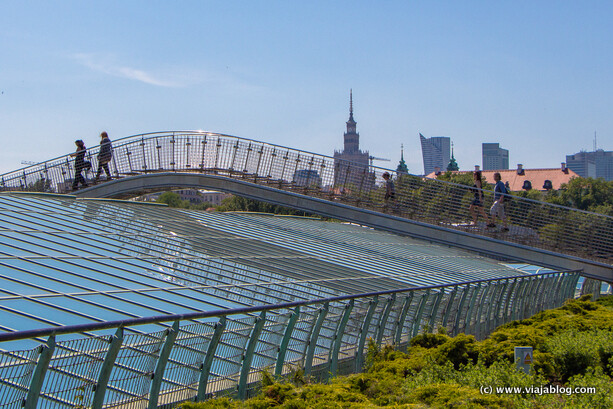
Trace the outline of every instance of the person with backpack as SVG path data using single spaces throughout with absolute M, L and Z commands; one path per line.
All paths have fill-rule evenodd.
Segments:
M 494 179 L 496 183 L 494 190 L 494 203 L 490 209 L 491 221 L 487 226 L 490 227 L 496 227 L 496 217 L 500 218 L 503 222 L 503 227 L 502 231 L 505 232 L 509 231 L 507 222 L 507 218 L 505 212 L 504 204 L 506 195 L 508 195 L 508 191 L 504 184 L 501 180 L 501 176 L 499 172 L 495 172 L 494 175 Z
M 72 190 L 74 191 L 78 190 L 79 183 L 84 187 L 89 187 L 81 172 L 91 166 L 91 163 L 85 160 L 86 148 L 82 140 L 76 140 L 74 144 L 78 147 L 76 151 L 69 156 L 75 157 L 74 165 L 75 171 L 75 175 L 72 186 Z
M 478 226 L 477 222 L 478 212 L 482 215 L 485 220 L 485 222 L 488 226 L 490 224 L 489 219 L 483 207 L 484 201 L 483 193 L 482 188 L 483 188 L 482 173 L 481 171 L 473 171 L 473 178 L 474 184 L 471 190 L 474 194 L 474 198 L 469 206 L 469 210 L 471 214 L 473 221 L 472 226 Z
M 98 182 L 103 169 L 105 171 L 107 181 L 112 179 L 108 165 L 112 158 L 113 151 L 112 150 L 112 145 L 107 133 L 108 132 L 102 132 L 100 135 L 101 139 L 100 148 L 98 155 L 98 168 L 97 173 L 95 178 L 95 182 Z

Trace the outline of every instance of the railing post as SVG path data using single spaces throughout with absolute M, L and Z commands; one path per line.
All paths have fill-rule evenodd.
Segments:
M 404 323 L 407 315 L 410 308 L 413 296 L 413 292 L 410 292 L 408 296 L 406 296 L 404 301 L 403 308 L 398 320 L 396 321 L 395 336 L 395 343 L 398 349 L 400 345 L 402 338 L 402 331 L 404 327 Z
M 451 292 L 449 296 L 445 310 L 445 311 L 442 322 L 442 327 L 446 329 L 447 331 L 447 326 L 448 320 L 451 310 L 453 306 L 453 301 L 454 301 L 458 286 L 456 285 Z
M 55 348 L 55 336 L 51 335 L 48 339 L 46 345 L 41 345 L 39 358 L 33 373 L 29 389 L 23 407 L 26 409 L 35 409 L 40 395 L 40 393 L 51 358 Z
M 173 131 L 172 135 L 172 139 L 170 141 L 171 146 L 172 160 L 170 163 L 172 166 L 172 170 L 173 172 L 176 171 L 176 166 L 175 147 L 175 134 Z
M 280 376 L 282 375 L 284 363 L 288 345 L 296 323 L 299 317 L 300 311 L 300 307 L 296 307 L 291 314 L 282 340 L 279 347 L 278 352 L 277 360 L 275 370 L 275 376 Z
M 385 331 L 385 327 L 387 322 L 396 298 L 396 294 L 392 294 L 388 300 L 386 306 L 382 315 L 379 320 L 377 331 L 376 340 L 377 345 L 381 345 L 383 337 Z
M 329 303 L 327 301 L 323 306 L 318 312 L 318 317 L 315 325 L 311 333 L 311 338 L 310 336 L 307 352 L 305 359 L 305 366 L 304 370 L 306 376 L 310 375 L 312 368 L 314 355 L 320 331 L 326 316 L 328 312 L 329 307 Z
M 523 295 L 526 287 L 525 281 L 527 280 L 523 277 L 520 277 L 516 286 L 515 293 L 513 297 L 513 302 L 510 308 L 511 316 L 511 321 L 517 320 L 519 313 L 519 306 L 523 299 Z
M 368 333 L 368 329 L 378 303 L 378 298 L 376 295 L 369 303 L 369 308 L 366 315 L 362 326 L 360 330 L 360 337 L 357 350 L 356 351 L 356 372 L 360 372 L 362 369 L 364 359 L 363 358 L 366 339 Z
M 167 329 L 166 339 L 160 353 L 156 367 L 153 376 L 152 382 L 150 388 L 148 409 L 156 409 L 164 373 L 170 354 L 179 331 L 179 321 L 175 321 L 172 326 L 173 327 Z
M 145 173 L 148 171 L 148 167 L 146 159 L 146 155 L 145 146 L 144 136 L 141 136 L 141 141 L 140 146 L 141 144 L 142 158 L 143 164 L 142 166 Z
M 423 314 L 424 309 L 430 294 L 430 290 L 429 289 L 424 293 L 423 293 L 421 297 L 419 306 L 418 311 L 413 324 L 413 330 L 412 337 L 414 337 L 418 335 Z
M 504 283 L 497 282 L 497 286 L 493 299 L 490 310 L 488 312 L 488 317 L 487 324 L 485 328 L 484 336 L 491 332 L 495 328 L 499 318 L 498 318 L 501 312 L 502 302 L 504 295 L 509 283 L 508 278 Z
M 238 399 L 245 400 L 246 397 L 248 377 L 250 372 L 256 346 L 259 341 L 259 338 L 266 321 L 266 311 L 262 311 L 259 317 L 256 318 L 250 339 L 245 352 L 243 359 L 239 381 L 238 388 Z
M 342 343 L 342 339 L 345 329 L 346 325 L 348 321 L 354 305 L 354 301 L 352 298 L 345 307 L 345 310 L 341 319 L 338 326 L 334 336 L 333 346 L 331 350 L 331 357 L 329 358 L 330 366 L 330 372 L 332 376 L 336 376 L 338 369 L 338 358 L 340 350 Z
M 102 366 L 98 379 L 98 381 L 95 386 L 95 391 L 92 403 L 92 409 L 101 409 L 103 405 L 109 379 L 115 362 L 123 341 L 123 327 L 119 327 L 114 335 L 110 337 L 109 341 L 110 345 L 104 360 Z
M 191 142 L 188 135 L 186 145 L 185 143 L 186 149 L 185 164 L 185 168 L 189 168 L 193 167 L 191 165 L 189 150 L 190 150 Z
M 465 285 L 462 291 L 462 295 L 458 307 L 454 323 L 453 331 L 449 332 L 452 337 L 458 335 L 460 326 L 460 321 L 462 317 L 462 313 L 464 308 L 464 306 L 468 297 L 468 293 L 470 292 L 470 285 Z M 466 320 L 466 314 L 465 319 Z
M 536 279 L 534 277 L 530 277 L 527 281 L 527 286 L 524 298 L 524 300 L 528 300 L 532 301 L 537 285 L 533 283 Z M 521 311 L 521 315 L 518 319 L 522 319 L 530 315 L 531 315 L 531 310 L 530 306 L 528 302 L 524 302 Z
M 505 307 L 503 313 L 503 317 L 506 322 L 507 317 L 510 317 L 512 313 L 512 304 L 511 300 L 515 293 L 515 290 L 517 286 L 518 279 L 514 278 L 507 292 L 506 296 Z M 499 326 L 501 321 L 497 321 L 497 326 Z
M 226 325 L 227 320 L 225 316 L 222 316 L 217 324 L 215 323 L 214 332 L 208 346 L 205 358 L 202 364 L 197 395 L 196 398 L 196 402 L 200 402 L 205 400 L 206 392 L 213 360 L 215 356 L 216 350 Z
M 431 318 L 430 316 L 429 326 L 431 329 L 431 331 L 434 331 L 434 326 L 436 318 L 437 313 L 442 299 L 443 298 L 445 293 L 445 289 L 441 288 L 437 295 L 434 305 L 431 312 Z
M 203 171 L 205 166 L 205 154 L 207 142 L 207 135 L 205 134 L 202 141 L 201 140 L 202 149 L 201 158 L 201 162 L 199 165 L 200 168 L 202 172 Z
M 491 281 L 485 288 L 480 300 L 476 315 L 477 319 L 474 330 L 474 334 L 477 339 L 480 339 L 482 334 L 481 319 L 483 315 L 483 325 L 486 325 L 489 309 L 494 293 L 495 285 L 494 287 Z M 485 315 L 483 313 L 484 308 L 486 308 Z M 485 307 L 487 302 L 487 308 Z
M 464 330 L 464 332 L 466 332 L 468 327 L 469 327 L 471 322 L 472 314 L 477 297 L 480 292 L 481 288 L 481 283 L 478 283 L 476 287 L 474 288 L 473 292 L 467 313 L 465 321 Z
M 270 156 L 268 169 L 266 177 L 270 179 L 272 179 L 272 170 L 276 156 L 277 156 L 276 149 L 277 148 L 273 147 L 273 150 Z

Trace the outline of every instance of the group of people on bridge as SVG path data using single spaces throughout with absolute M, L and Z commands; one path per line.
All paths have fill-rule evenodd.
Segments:
M 79 139 L 74 142 L 77 147 L 75 152 L 70 155 L 75 158 L 74 166 L 75 170 L 75 174 L 72 185 L 72 190 L 75 191 L 79 189 L 79 184 L 83 187 L 87 187 L 89 186 L 83 175 L 83 171 L 90 170 L 92 167 L 92 163 L 86 160 L 87 149 L 83 141 Z M 97 156 L 98 162 L 98 167 L 94 182 L 96 184 L 99 180 L 103 170 L 106 175 L 106 180 L 111 180 L 112 178 L 108 163 L 112 160 L 113 152 L 112 143 L 106 131 L 100 134 L 101 141 L 100 144 L 100 149 Z
M 477 222 L 478 212 L 482 215 L 485 220 L 487 227 L 496 227 L 496 219 L 500 217 L 504 226 L 502 231 L 508 231 L 507 219 L 504 204 L 509 196 L 508 191 L 504 184 L 501 180 L 501 176 L 498 172 L 494 174 L 495 183 L 494 194 L 494 202 L 490 209 L 491 220 L 484 210 L 484 201 L 482 175 L 481 171 L 477 170 L 473 172 L 473 179 L 474 183 L 472 189 L 474 196 L 469 208 L 473 221 L 472 226 L 477 226 Z M 79 185 L 84 188 L 89 186 L 83 175 L 83 171 L 91 170 L 92 166 L 91 162 L 86 160 L 87 149 L 83 141 L 79 139 L 74 142 L 77 147 L 75 152 L 70 155 L 75 158 L 74 164 L 75 174 L 72 185 L 72 190 L 75 191 L 79 189 Z M 94 184 L 98 182 L 103 171 L 105 172 L 107 181 L 112 179 L 109 164 L 113 156 L 113 150 L 111 141 L 106 131 L 100 134 L 100 148 L 97 157 L 98 167 L 94 181 Z M 385 182 L 385 195 L 386 209 L 388 201 L 395 201 L 395 191 L 394 184 L 388 172 L 384 172 L 382 176 Z
M 469 209 L 473 220 L 472 226 L 477 226 L 478 212 L 482 215 L 485 221 L 487 227 L 492 228 L 496 227 L 496 222 L 497 218 L 501 219 L 503 223 L 502 231 L 505 232 L 509 231 L 504 201 L 510 199 L 509 191 L 501 180 L 501 174 L 497 172 L 494 175 L 495 182 L 494 193 L 494 202 L 490 209 L 491 220 L 486 213 L 484 209 L 484 201 L 482 175 L 481 171 L 477 170 L 473 172 L 473 179 L 474 183 L 471 189 L 474 194 L 474 198 L 471 202 Z M 385 209 L 387 209 L 387 202 L 395 202 L 395 187 L 393 181 L 391 180 L 389 172 L 384 172 L 382 176 L 385 182 L 385 193 L 384 197 L 385 203 Z

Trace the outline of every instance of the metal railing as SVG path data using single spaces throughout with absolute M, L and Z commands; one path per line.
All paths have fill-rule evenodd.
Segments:
M 505 205 L 510 231 L 487 228 L 483 222 L 475 226 L 468 225 L 472 219 L 468 210 L 475 191 L 467 186 L 405 174 L 397 174 L 393 171 L 308 152 L 237 137 L 205 132 L 176 131 L 136 135 L 114 141 L 114 154 L 110 166 L 114 177 L 125 177 L 156 172 L 195 172 L 219 175 L 351 205 L 356 207 L 390 213 L 397 216 L 521 244 L 606 263 L 613 264 L 613 217 L 514 196 Z M 23 190 L 70 193 L 74 172 L 73 159 L 67 155 L 0 176 L 0 190 Z M 387 171 L 394 175 L 396 199 L 384 200 L 385 188 L 382 174 Z M 88 150 L 87 157 L 96 171 L 99 147 Z M 493 203 L 493 191 L 483 190 L 486 208 Z
M 245 308 L 67 326 L 0 334 L 0 347 L 6 346 L 8 341 L 20 339 L 36 339 L 44 343 L 34 350 L 0 351 L 0 408 L 72 408 L 76 407 L 153 408 L 190 400 L 202 401 L 213 396 L 231 395 L 244 399 L 256 393 L 263 369 L 282 377 L 300 369 L 308 377 L 319 380 L 332 376 L 361 371 L 370 339 L 379 345 L 392 344 L 399 348 L 406 347 L 411 338 L 420 333 L 444 329 L 452 336 L 462 332 L 483 338 L 499 325 L 513 320 L 526 318 L 539 311 L 560 306 L 566 299 L 574 297 L 580 272 L 570 271 L 509 277 L 439 286 L 431 286 Z M 165 330 L 154 333 L 138 333 L 132 330 L 138 325 L 171 322 Z M 96 331 L 103 332 L 100 336 L 82 335 Z

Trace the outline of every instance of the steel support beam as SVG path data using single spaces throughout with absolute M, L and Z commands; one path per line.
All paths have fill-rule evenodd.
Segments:
M 219 321 L 214 325 L 214 331 L 208 346 L 204 360 L 201 366 L 198 389 L 196 398 L 196 402 L 204 401 L 206 397 L 206 390 L 208 383 L 213 362 L 219 342 L 225 329 L 227 320 L 225 316 L 222 316 Z
M 290 314 L 289 320 L 287 324 L 283 339 L 280 344 L 278 351 L 277 360 L 275 368 L 275 376 L 281 376 L 283 372 L 283 367 L 285 362 L 285 358 L 287 351 L 288 346 L 296 323 L 299 317 L 300 313 L 300 307 L 296 307 Z
M 36 409 L 42 386 L 56 345 L 55 340 L 55 336 L 51 335 L 48 339 L 46 345 L 39 346 L 40 352 L 36 366 L 33 373 L 29 389 L 23 407 L 26 409 Z
M 92 405 L 92 409 L 101 409 L 104 403 L 104 399 L 112 370 L 115 362 L 123 341 L 123 327 L 119 327 L 114 335 L 109 338 L 109 348 L 106 355 L 96 384 Z
M 266 321 L 266 311 L 262 311 L 259 317 L 256 318 L 252 332 L 243 357 L 243 359 L 238 386 L 238 393 L 237 397 L 242 400 L 246 399 L 248 378 L 252 368 L 251 366 L 259 338 Z
M 155 371 L 154 372 L 149 394 L 148 409 L 156 409 L 157 407 L 161 386 L 165 369 L 175 341 L 179 331 L 179 321 L 175 321 L 172 326 L 166 330 L 166 338 L 158 359 Z

